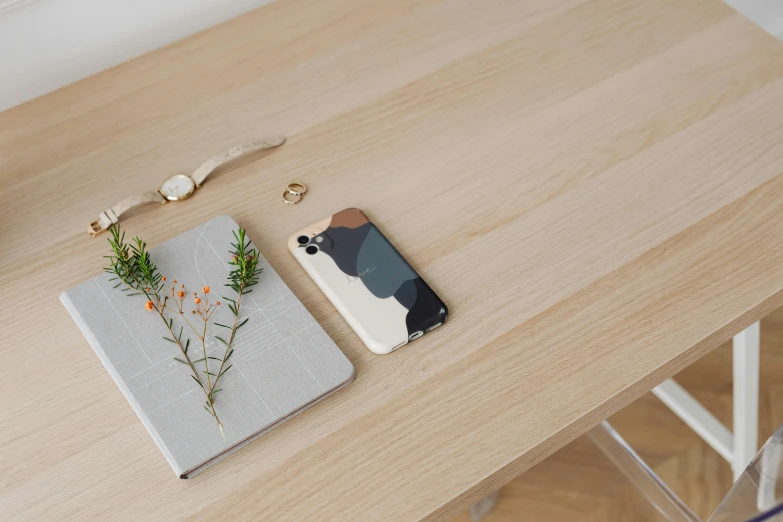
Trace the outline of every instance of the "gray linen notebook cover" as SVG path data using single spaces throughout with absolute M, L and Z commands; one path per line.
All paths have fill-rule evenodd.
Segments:
M 178 476 L 188 478 L 353 380 L 354 367 L 262 256 L 258 265 L 264 269 L 253 292 L 244 296 L 239 319 L 249 318 L 248 323 L 239 330 L 233 343 L 232 369 L 220 378 L 222 392 L 216 396 L 216 405 L 225 433 L 224 440 L 214 420 L 203 408 L 205 396 L 191 377 L 187 367 L 173 360 L 179 353 L 177 346 L 161 338 L 168 333 L 159 316 L 144 309 L 145 296 L 128 297 L 113 287 L 116 283 L 105 273 L 64 292 L 60 298 L 92 347 Z M 216 296 L 236 297 L 231 289 L 224 287 L 229 271 L 230 247 L 237 224 L 229 216 L 219 216 L 149 251 L 161 274 L 185 284 L 190 293 L 209 285 Z M 207 346 L 209 356 L 222 357 L 225 348 L 215 337 L 210 324 Z M 223 303 L 212 318 L 216 323 L 232 324 L 233 315 Z M 192 334 L 190 352 L 202 346 Z

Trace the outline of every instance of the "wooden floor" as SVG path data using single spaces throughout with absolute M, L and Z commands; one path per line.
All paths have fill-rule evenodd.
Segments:
M 483 520 L 487 522 L 566 521 L 615 522 L 633 520 L 639 522 L 663 520 L 630 485 L 586 437 L 581 437 L 504 487 L 496 510 Z M 641 456 L 692 509 L 705 521 L 732 485 L 730 466 L 650 393 L 610 418 L 610 422 Z M 783 309 L 779 309 L 761 323 L 761 367 L 759 444 L 763 443 L 783 421 Z M 675 377 L 678 381 L 727 425 L 731 427 L 732 405 L 731 346 L 728 342 Z M 464 513 L 453 522 L 469 522 L 471 517 Z

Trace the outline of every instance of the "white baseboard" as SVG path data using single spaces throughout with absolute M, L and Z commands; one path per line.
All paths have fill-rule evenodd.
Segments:
M 4 110 L 217 24 L 271 2 L 273 0 L 0 0 L 0 111 Z

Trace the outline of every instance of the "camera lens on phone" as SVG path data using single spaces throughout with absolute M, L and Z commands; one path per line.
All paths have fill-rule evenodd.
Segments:
M 306 244 L 309 242 L 309 238 L 306 236 L 302 235 L 297 238 L 298 243 L 302 245 Z
M 318 248 L 315 246 L 313 245 L 311 245 L 305 248 L 306 253 L 312 255 L 316 254 L 318 252 Z

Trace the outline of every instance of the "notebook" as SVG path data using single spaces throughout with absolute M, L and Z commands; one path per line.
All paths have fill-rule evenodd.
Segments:
M 127 297 L 106 272 L 62 293 L 60 298 L 87 340 L 148 431 L 179 478 L 190 477 L 351 382 L 354 376 L 354 367 L 262 256 L 258 265 L 264 268 L 252 292 L 243 297 L 239 320 L 249 319 L 233 340 L 232 370 L 221 376 L 219 393 L 215 403 L 223 428 L 222 435 L 213 418 L 204 410 L 205 395 L 191 376 L 188 367 L 174 360 L 180 353 L 176 345 L 162 338 L 169 333 L 158 315 L 143 309 L 147 299 L 142 295 Z M 209 286 L 216 296 L 236 297 L 224 286 L 229 272 L 230 246 L 237 223 L 226 215 L 215 218 L 150 250 L 151 257 L 168 281 L 175 279 L 191 291 Z M 222 357 L 225 347 L 215 337 L 221 329 L 210 324 L 207 337 L 208 356 Z M 210 321 L 231 325 L 234 316 L 223 302 Z M 202 348 L 199 340 L 190 350 Z M 133 457 L 118 454 L 118 459 Z

